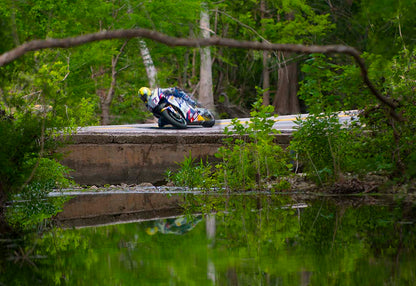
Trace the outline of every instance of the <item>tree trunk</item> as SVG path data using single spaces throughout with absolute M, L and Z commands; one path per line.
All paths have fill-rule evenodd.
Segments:
M 268 60 L 269 52 L 267 51 L 263 51 L 263 73 L 262 71 L 263 79 L 263 87 L 262 85 L 263 93 L 263 104 L 264 106 L 268 106 L 270 103 L 270 72 L 268 66 Z
M 109 105 L 106 101 L 106 90 L 102 88 L 100 88 L 96 90 L 96 94 L 99 96 L 100 100 L 101 113 L 100 120 L 100 124 L 103 125 L 109 125 L 110 123 L 110 103 Z
M 139 40 L 139 44 L 140 50 L 147 75 L 149 82 L 149 87 L 152 89 L 157 87 L 157 71 L 152 60 L 152 58 L 149 50 L 144 40 Z
M 300 108 L 299 103 L 297 96 L 298 80 L 298 70 L 296 62 L 292 62 L 287 64 L 288 59 L 290 59 L 291 53 L 287 52 L 279 52 L 279 62 L 284 63 L 279 66 L 278 74 L 277 91 L 273 103 L 275 110 L 278 114 L 295 114 L 300 112 Z M 294 19 L 294 13 L 286 13 L 286 18 L 289 22 Z
M 101 101 L 101 107 L 102 111 L 101 124 L 104 125 L 109 125 L 110 123 L 110 106 L 115 93 L 116 82 L 116 78 L 117 74 L 116 67 L 118 60 L 118 55 L 116 58 L 112 57 L 112 71 L 110 88 L 109 88 L 107 93 L 103 92 L 102 97 L 100 97 Z
M 300 112 L 300 108 L 299 103 L 297 96 L 297 92 L 298 82 L 297 74 L 298 70 L 296 61 L 288 64 L 282 64 L 278 71 L 278 76 L 277 91 L 273 103 L 275 110 L 278 114 L 295 114 Z M 290 53 L 280 53 L 280 61 L 283 62 L 289 57 Z
M 263 72 L 262 70 L 263 83 L 262 88 L 264 92 L 263 93 L 263 105 L 266 106 L 270 104 L 270 73 L 268 64 L 269 52 L 264 50 L 263 53 Z M 266 14 L 266 0 L 261 0 L 260 5 L 261 15 L 261 19 L 264 19 Z M 263 23 L 262 26 L 263 33 L 265 29 Z
M 110 119 L 110 108 L 109 104 L 101 103 L 101 110 L 102 108 L 101 117 L 101 125 L 110 125 L 111 120 Z
M 117 81 L 117 75 L 119 71 L 116 69 L 119 59 L 119 58 L 123 51 L 128 41 L 125 41 L 119 51 L 118 55 L 112 57 L 111 74 L 111 81 L 110 86 L 106 93 L 106 89 L 98 85 L 98 81 L 96 78 L 99 76 L 104 76 L 106 72 L 105 72 L 103 68 L 101 67 L 98 73 L 92 73 L 92 78 L 96 80 L 96 92 L 100 99 L 101 109 L 101 125 L 109 125 L 111 121 L 110 118 L 110 108 L 115 92 L 116 85 Z
M 214 104 L 212 86 L 212 65 L 210 47 L 200 48 L 201 57 L 200 76 L 199 99 L 200 103 L 205 107 L 213 111 L 215 107 Z M 210 24 L 208 10 L 206 3 L 203 2 L 201 12 L 200 25 L 202 37 L 207 39 L 210 38 Z

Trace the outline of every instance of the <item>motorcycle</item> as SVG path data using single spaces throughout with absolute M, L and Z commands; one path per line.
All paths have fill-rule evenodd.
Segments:
M 167 95 L 155 93 L 148 100 L 148 104 L 152 106 L 152 112 L 155 117 L 159 118 L 159 127 L 170 124 L 174 127 L 180 129 L 185 129 L 189 125 L 200 125 L 204 127 L 212 127 L 215 123 L 214 115 L 207 109 L 200 106 L 198 102 L 194 100 L 187 100 L 184 98 L 171 95 Z

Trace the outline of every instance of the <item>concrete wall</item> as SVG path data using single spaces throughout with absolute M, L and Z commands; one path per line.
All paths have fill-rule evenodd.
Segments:
M 179 168 L 176 162 L 180 162 L 191 152 L 193 158 L 202 158 L 212 160 L 214 154 L 222 144 L 223 139 L 225 135 L 221 134 L 194 135 L 177 133 L 164 136 L 158 135 L 130 134 L 104 134 L 74 135 L 71 139 L 72 143 L 60 149 L 66 154 L 62 161 L 64 165 L 74 170 L 71 174 L 76 183 L 83 185 L 128 184 L 139 184 L 145 182 L 156 184 L 163 182 L 165 173 L 167 169 L 175 170 Z M 280 144 L 285 145 L 289 144 L 290 136 L 282 134 L 276 136 L 276 141 Z

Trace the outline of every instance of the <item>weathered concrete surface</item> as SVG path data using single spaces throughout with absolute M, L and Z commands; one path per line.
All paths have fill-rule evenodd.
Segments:
M 58 214 L 55 219 L 56 223 L 62 227 L 78 227 L 96 225 L 111 224 L 116 223 L 161 218 L 179 215 L 181 212 L 179 205 L 183 200 L 183 195 L 177 194 L 149 193 L 131 193 L 122 192 L 118 193 L 98 193 L 78 194 L 65 203 L 63 211 Z
M 213 156 L 221 145 L 226 135 L 221 133 L 217 134 L 189 133 L 178 131 L 170 133 L 140 134 L 133 133 L 125 134 L 98 133 L 90 134 L 81 133 L 73 135 L 70 144 L 60 150 L 66 155 L 62 161 L 62 164 L 74 170 L 71 174 L 77 184 L 88 185 L 120 184 L 137 184 L 145 182 L 156 184 L 163 181 L 166 170 L 176 170 L 178 166 L 177 162 L 180 162 L 191 153 L 193 158 L 213 160 Z M 290 141 L 290 134 L 280 134 L 276 136 L 276 143 L 286 146 Z
M 174 162 L 180 162 L 191 152 L 192 156 L 198 158 L 207 158 L 215 153 L 221 144 L 221 138 L 214 136 L 177 136 L 173 135 L 167 136 L 138 135 L 134 134 L 130 135 L 117 135 L 96 134 L 92 135 L 77 135 L 73 136 L 73 144 L 66 146 L 61 151 L 68 155 L 61 162 L 75 171 L 71 174 L 77 183 L 91 185 L 118 184 L 122 183 L 131 184 L 136 184 L 144 182 L 156 183 L 162 180 L 167 169 L 176 169 L 178 165 Z

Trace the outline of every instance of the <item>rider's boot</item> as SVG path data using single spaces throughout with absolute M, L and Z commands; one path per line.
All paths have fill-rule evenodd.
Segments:
M 159 117 L 158 122 L 158 127 L 161 128 L 168 124 L 163 118 L 164 117 Z

